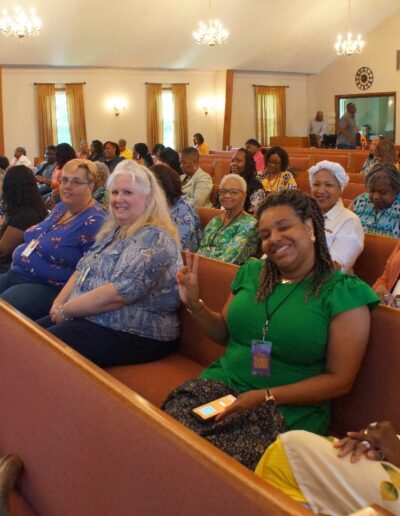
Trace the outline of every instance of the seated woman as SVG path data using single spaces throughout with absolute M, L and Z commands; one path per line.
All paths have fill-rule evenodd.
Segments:
M 0 272 L 5 273 L 10 267 L 12 254 L 16 247 L 24 242 L 24 231 L 43 220 L 47 216 L 47 211 L 45 207 L 34 176 L 31 169 L 23 165 L 10 167 L 4 178 L 2 190 L 5 210 L 5 221 L 0 230 Z
M 174 349 L 179 332 L 179 322 L 177 312 L 180 304 L 176 279 L 176 274 L 182 262 L 177 231 L 170 218 L 165 198 L 153 174 L 147 169 L 131 160 L 125 160 L 118 165 L 109 179 L 111 215 L 97 236 L 95 244 L 79 262 L 76 271 L 54 301 L 49 317 L 38 321 L 52 333 L 97 364 L 104 367 L 152 361 L 165 357 Z
M 353 202 L 352 209 L 359 217 L 365 233 L 387 236 L 398 238 L 400 237 L 400 175 L 398 170 L 393 164 L 387 163 L 378 163 L 372 169 L 366 177 L 366 184 L 368 192 L 363 193 L 356 198 Z
M 380 136 L 375 136 L 377 137 L 374 137 L 370 144 L 369 149 L 369 154 L 364 163 L 360 171 L 361 175 L 362 175 L 366 176 L 375 164 L 378 163 L 378 159 L 375 154 L 377 145 L 378 145 L 380 141 Z
M 383 273 L 375 282 L 372 287 L 375 292 L 381 299 L 384 304 L 398 308 L 395 296 L 400 294 L 400 240 L 387 260 Z
M 158 164 L 159 163 L 159 159 L 161 152 L 165 150 L 165 146 L 163 144 L 159 143 L 158 143 L 153 146 L 153 148 L 151 154 L 153 161 L 154 164 Z M 178 155 L 178 159 L 179 161 L 179 157 Z
M 134 160 L 139 164 L 143 165 L 147 167 L 151 167 L 154 163 L 153 164 L 153 159 L 150 153 L 149 152 L 148 146 L 144 143 L 137 143 L 134 145 L 133 152 Z
M 159 162 L 165 164 L 169 166 L 179 174 L 181 174 L 182 173 L 180 165 L 180 158 L 178 152 L 177 152 L 173 149 L 169 147 L 167 147 L 160 151 L 159 156 Z
M 110 174 L 109 169 L 105 163 L 96 160 L 95 164 L 97 169 L 97 178 L 94 186 L 94 190 L 92 196 L 100 205 L 103 209 L 107 210 L 108 207 L 109 195 L 108 191 L 106 187 L 107 181 Z
M 316 200 L 324 215 L 325 221 L 325 229 L 327 244 L 331 257 L 337 268 L 352 274 L 352 268 L 358 257 L 362 252 L 364 245 L 364 234 L 360 220 L 356 214 L 344 207 L 341 197 L 342 193 L 349 181 L 349 177 L 343 168 L 340 164 L 324 160 L 309 169 L 309 177 L 311 188 L 311 194 Z
M 256 172 L 255 165 L 252 154 L 244 148 L 239 148 L 232 157 L 231 166 L 231 172 L 242 176 L 247 185 L 247 191 L 244 206 L 245 211 L 249 213 L 256 213 L 259 206 L 265 198 L 265 192 L 261 183 L 256 178 Z
M 187 382 L 171 393 L 164 404 L 164 409 L 171 415 L 253 470 L 265 449 L 285 429 L 303 429 L 324 435 L 328 432 L 330 420 L 330 400 L 345 393 L 350 389 L 359 369 L 368 341 L 370 321 L 368 306 L 374 307 L 380 300 L 370 288 L 358 278 L 335 270 L 326 245 L 323 216 L 315 200 L 299 190 L 287 190 L 269 196 L 259 209 L 258 224 L 263 250 L 268 256 L 268 260 L 250 260 L 240 268 L 232 285 L 232 292 L 221 314 L 211 311 L 199 297 L 196 257 L 192 265 L 190 258 L 177 277 L 182 301 L 210 340 L 228 345 L 225 354 L 205 370 L 198 379 Z M 237 400 L 213 421 L 198 422 L 191 409 L 228 394 L 238 396 Z
M 269 149 L 265 155 L 265 163 L 266 167 L 262 184 L 266 192 L 276 192 L 288 189 L 296 189 L 297 185 L 293 175 L 287 169 L 289 162 L 289 158 L 287 152 L 282 148 L 278 146 Z
M 77 262 L 92 245 L 96 234 L 100 228 L 105 217 L 104 211 L 91 197 L 96 176 L 96 166 L 90 161 L 74 159 L 65 164 L 60 181 L 60 191 L 61 201 L 44 221 L 30 228 L 24 234 L 24 243 L 17 247 L 13 253 L 11 268 L 7 273 L 0 275 L 0 298 L 5 300 L 27 316 L 36 319 L 47 314 L 56 296 L 75 270 Z
M 199 133 L 195 133 L 193 137 L 193 142 L 195 147 L 201 155 L 202 154 L 209 154 L 209 150 L 208 146 L 205 142 L 203 135 Z
M 190 203 L 182 192 L 182 185 L 179 175 L 173 169 L 166 165 L 162 164 L 158 164 L 151 167 L 150 169 L 154 174 L 160 185 L 164 191 L 167 201 L 171 217 L 178 229 L 181 243 L 182 249 L 188 249 L 193 252 L 197 252 L 202 235 L 202 229 L 199 216 L 195 207 Z
M 228 174 L 222 178 L 220 186 L 219 195 L 220 205 L 224 210 L 224 214 L 214 217 L 207 225 L 204 230 L 204 235 L 201 241 L 198 251 L 200 255 L 230 263 L 241 264 L 245 262 L 248 258 L 256 253 L 259 241 L 258 237 L 257 224 L 255 218 L 244 211 L 244 204 L 246 197 L 246 182 L 239 174 Z
M 51 179 L 51 193 L 46 199 L 46 206 L 49 210 L 53 208 L 60 200 L 60 195 L 59 190 L 61 177 L 62 175 L 63 169 L 66 163 L 73 159 L 76 159 L 76 155 L 75 151 L 72 146 L 67 143 L 61 143 L 56 146 L 56 166 L 53 172 Z
M 252 154 L 256 169 L 257 174 L 264 171 L 265 165 L 265 161 L 263 153 L 261 151 L 261 146 L 259 142 L 255 139 L 251 138 L 251 139 L 247 140 L 245 144 L 245 148 Z
M 399 168 L 398 155 L 397 151 L 393 142 L 389 140 L 380 140 L 376 146 L 375 152 L 375 156 L 378 161 L 382 163 L 390 163 L 394 165 L 398 170 Z
M 392 514 L 400 514 L 400 499 L 398 495 L 400 468 L 400 441 L 393 426 L 387 422 L 372 422 L 367 428 L 357 432 L 349 432 L 347 437 L 339 441 L 325 438 L 305 431 L 293 431 L 281 434 L 264 454 L 256 469 L 256 474 L 300 503 L 305 504 L 316 514 L 351 514 L 371 504 L 378 504 Z

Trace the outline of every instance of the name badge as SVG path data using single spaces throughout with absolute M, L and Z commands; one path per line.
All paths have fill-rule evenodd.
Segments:
M 25 249 L 21 254 L 24 257 L 29 257 L 30 255 L 38 245 L 39 243 L 39 241 L 35 239 L 33 239 L 28 245 Z
M 252 357 L 252 374 L 262 376 L 270 376 L 270 366 L 271 354 L 272 342 L 268 341 L 261 341 L 253 340 L 252 343 L 251 355 Z

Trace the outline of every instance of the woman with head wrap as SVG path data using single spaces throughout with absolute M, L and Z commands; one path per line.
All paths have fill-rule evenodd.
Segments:
M 349 181 L 349 177 L 343 168 L 340 164 L 324 160 L 309 169 L 309 177 L 311 188 L 311 194 L 317 201 L 323 213 L 325 220 L 325 233 L 328 246 L 332 259 L 338 268 L 346 272 L 351 272 L 353 265 L 362 251 L 364 246 L 364 235 L 360 219 L 356 214 L 344 207 L 341 197 L 344 189 Z

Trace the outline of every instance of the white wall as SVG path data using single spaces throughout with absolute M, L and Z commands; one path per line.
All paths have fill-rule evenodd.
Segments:
M 307 107 L 307 75 L 295 74 L 288 74 L 239 72 L 235 72 L 234 76 L 232 113 L 231 146 L 243 146 L 246 140 L 250 138 L 256 138 L 255 100 L 253 84 L 272 86 L 289 86 L 286 90 L 286 136 L 301 136 L 306 135 L 307 129 L 308 112 Z
M 363 52 L 357 55 L 337 57 L 333 62 L 320 73 L 308 78 L 308 94 L 309 118 L 318 110 L 323 110 L 326 116 L 333 115 L 335 110 L 334 101 L 334 95 L 341 95 L 398 91 L 400 87 L 400 71 L 396 71 L 396 53 L 400 48 L 400 12 L 398 12 L 365 37 L 366 46 Z M 365 92 L 357 87 L 354 80 L 357 70 L 364 65 L 372 69 L 374 76 L 373 85 Z M 396 142 L 400 142 L 400 99 L 397 97 L 396 108 Z
M 201 132 L 211 148 L 220 148 L 221 138 L 217 139 L 221 129 L 217 127 L 220 107 L 216 104 L 206 117 L 201 110 L 201 98 L 206 97 L 215 98 L 217 90 L 221 91 L 220 80 L 215 71 L 152 71 L 125 69 L 93 69 L 19 68 L 3 68 L 3 95 L 5 150 L 8 157 L 12 156 L 15 147 L 21 145 L 27 147 L 29 157 L 38 156 L 38 139 L 37 135 L 35 82 L 52 82 L 56 83 L 79 82 L 87 82 L 84 91 L 85 99 L 87 134 L 88 139 L 113 140 L 125 138 L 130 146 L 139 141 L 146 141 L 146 93 L 145 82 L 177 83 L 188 82 L 187 97 L 189 128 L 189 144 L 193 133 Z M 117 118 L 106 108 L 109 97 L 126 97 L 128 108 Z

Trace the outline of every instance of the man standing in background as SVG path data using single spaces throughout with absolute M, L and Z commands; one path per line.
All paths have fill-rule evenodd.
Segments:
M 356 107 L 354 103 L 348 103 L 346 107 L 346 113 L 341 117 L 339 121 L 339 125 L 337 141 L 337 149 L 356 149 L 356 135 L 359 129 L 356 124 L 355 119 Z
M 308 132 L 310 139 L 310 145 L 313 146 L 321 147 L 322 139 L 323 135 L 327 133 L 327 126 L 323 116 L 323 111 L 317 111 L 315 118 L 311 119 L 308 125 Z

